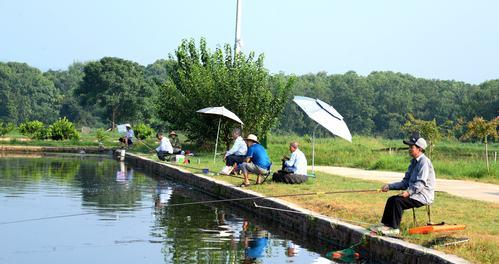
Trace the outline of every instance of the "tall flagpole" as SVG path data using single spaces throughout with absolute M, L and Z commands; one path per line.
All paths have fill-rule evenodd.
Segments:
M 237 0 L 236 18 L 236 22 L 235 37 L 234 56 L 241 51 L 242 45 L 241 32 L 241 28 L 242 4 L 242 0 Z

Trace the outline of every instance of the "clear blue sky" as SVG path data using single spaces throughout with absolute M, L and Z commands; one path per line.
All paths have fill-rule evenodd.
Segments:
M 376 70 L 392 70 L 426 78 L 451 79 L 475 83 L 499 78 L 499 1 L 439 0 L 377 0 L 340 0 L 243 0 L 242 32 L 243 50 L 266 54 L 265 64 L 269 71 L 300 74 L 324 71 L 331 73 L 342 73 L 352 70 L 364 75 Z M 166 57 L 175 49 L 183 38 L 206 38 L 211 48 L 226 43 L 233 45 L 234 39 L 236 0 L 84 0 L 0 0 L 0 61 L 21 61 L 42 69 L 64 69 L 74 61 L 96 60 L 106 56 L 114 56 L 136 61 L 144 65 Z

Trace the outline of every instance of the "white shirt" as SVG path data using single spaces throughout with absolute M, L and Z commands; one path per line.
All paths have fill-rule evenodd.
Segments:
M 307 161 L 305 156 L 303 152 L 297 148 L 291 155 L 290 159 L 285 162 L 286 167 L 291 167 L 296 169 L 294 173 L 297 174 L 303 175 L 307 175 Z
M 226 157 L 230 155 L 237 155 L 242 156 L 246 155 L 247 151 L 247 146 L 244 140 L 241 136 L 238 136 L 235 141 L 233 146 L 232 147 L 225 155 Z
M 168 138 L 167 137 L 163 137 L 160 142 L 160 144 L 156 149 L 157 152 L 161 151 L 166 152 L 172 154 L 173 152 L 173 148 Z
M 125 137 L 128 139 L 132 140 L 133 142 L 134 132 L 131 128 L 130 130 L 127 130 Z

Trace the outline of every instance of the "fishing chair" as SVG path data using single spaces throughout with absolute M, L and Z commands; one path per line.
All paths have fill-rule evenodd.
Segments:
M 270 165 L 269 169 L 268 169 L 266 174 L 262 175 L 261 174 L 257 176 L 259 177 L 263 177 L 263 179 L 260 184 L 263 184 L 268 178 L 272 173 L 271 169 L 272 167 L 272 163 L 271 161 Z
M 425 205 L 427 215 L 428 219 L 427 225 L 433 225 L 433 222 L 431 220 L 431 204 L 427 205 Z M 414 226 L 417 226 L 417 222 L 416 217 L 415 208 L 412 208 L 413 216 L 413 222 Z

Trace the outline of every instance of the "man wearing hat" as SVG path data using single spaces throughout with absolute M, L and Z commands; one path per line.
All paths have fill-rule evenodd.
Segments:
M 381 221 L 384 226 L 380 227 L 376 230 L 388 235 L 398 234 L 403 211 L 407 209 L 420 207 L 432 203 L 434 199 L 435 177 L 435 172 L 431 160 L 424 154 L 427 144 L 424 138 L 420 137 L 418 133 L 413 133 L 412 137 L 407 141 L 404 140 L 403 143 L 409 146 L 409 155 L 413 158 L 411 161 L 405 176 L 401 182 L 392 183 L 382 186 L 382 191 L 386 192 L 389 190 L 403 190 L 403 192 L 388 199 L 385 207 L 383 216 Z
M 171 144 L 173 148 L 173 153 L 176 154 L 180 154 L 182 149 L 181 148 L 180 140 L 179 139 L 175 131 L 171 131 L 169 134 Z
M 241 187 L 249 186 L 249 178 L 248 174 L 251 172 L 257 175 L 256 183 L 259 184 L 260 182 L 260 176 L 263 175 L 268 174 L 270 169 L 271 163 L 267 153 L 265 149 L 258 141 L 257 137 L 253 134 L 249 134 L 245 140 L 248 147 L 245 162 L 241 166 L 242 173 L 244 177 L 244 181 L 241 185 Z
M 125 145 L 127 147 L 128 147 L 134 144 L 133 143 L 134 132 L 131 127 L 130 125 L 126 125 L 126 132 L 125 137 L 123 137 L 119 138 L 119 141 Z

